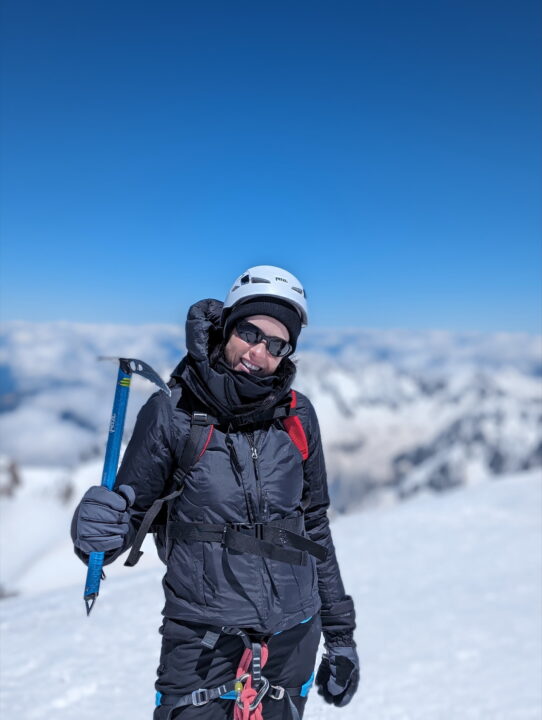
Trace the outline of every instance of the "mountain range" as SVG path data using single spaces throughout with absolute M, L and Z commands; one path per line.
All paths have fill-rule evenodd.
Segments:
M 379 503 L 409 497 L 423 490 L 441 491 L 542 465 L 542 338 L 529 335 L 346 329 L 336 330 L 306 329 L 298 347 L 296 388 L 310 396 L 316 408 L 322 430 L 333 506 L 339 513 L 358 505 Z M 184 333 L 180 327 L 162 325 L 128 326 L 14 322 L 5 325 L 0 338 L 0 453 L 3 457 L 0 493 L 16 492 L 16 472 L 21 466 L 57 468 L 73 474 L 80 464 L 100 457 L 104 451 L 116 375 L 115 363 L 97 361 L 98 356 L 138 357 L 152 365 L 165 380 L 184 352 Z M 125 437 L 129 437 L 138 409 L 155 387 L 135 376 L 128 408 Z

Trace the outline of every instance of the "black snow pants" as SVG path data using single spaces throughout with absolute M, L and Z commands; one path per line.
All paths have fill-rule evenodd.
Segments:
M 157 706 L 153 716 L 154 720 L 166 720 L 173 703 L 173 696 L 182 696 L 200 688 L 212 689 L 234 679 L 245 647 L 240 637 L 221 633 L 214 650 L 201 645 L 208 627 L 165 618 L 161 631 L 163 636 L 158 678 L 156 683 L 157 701 L 165 703 Z M 321 625 L 319 615 L 273 636 L 268 641 L 268 659 L 262 672 L 272 685 L 279 685 L 286 688 L 303 688 L 303 695 L 294 695 L 291 699 L 302 718 L 311 677 L 313 673 L 321 632 Z M 229 720 L 233 719 L 234 700 L 219 698 L 201 706 L 187 705 L 174 711 L 170 720 Z M 264 720 L 291 720 L 291 709 L 287 699 L 275 700 L 267 696 L 262 703 Z

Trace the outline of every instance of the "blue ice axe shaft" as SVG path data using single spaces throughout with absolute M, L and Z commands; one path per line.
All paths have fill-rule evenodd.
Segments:
M 111 490 L 113 489 L 116 477 L 123 433 L 132 374 L 137 373 L 157 384 L 160 389 L 170 395 L 171 391 L 156 372 L 148 365 L 141 360 L 124 358 L 98 358 L 103 359 L 119 360 L 119 367 L 115 393 L 104 462 L 101 484 Z M 88 568 L 84 592 L 84 598 L 88 617 L 93 607 L 99 594 L 100 584 L 103 574 L 104 552 L 92 552 L 89 557 Z

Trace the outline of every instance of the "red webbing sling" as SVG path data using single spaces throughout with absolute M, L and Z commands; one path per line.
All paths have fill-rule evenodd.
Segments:
M 254 703 L 258 695 L 258 691 L 252 687 L 252 675 L 250 671 L 253 656 L 253 652 L 250 648 L 246 648 L 241 659 L 236 676 L 238 678 L 248 674 L 248 678 L 244 682 L 243 688 L 234 706 L 234 720 L 263 720 L 263 711 L 261 701 L 253 708 L 249 707 Z M 261 670 L 265 665 L 268 658 L 268 649 L 267 644 L 261 644 Z

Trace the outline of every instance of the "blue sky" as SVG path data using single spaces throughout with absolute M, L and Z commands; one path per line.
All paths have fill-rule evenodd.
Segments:
M 3 10 L 0 312 L 3 320 L 76 320 L 86 322 L 183 322 L 189 304 L 203 297 L 223 297 L 235 276 L 252 264 L 280 264 L 298 275 L 308 289 L 312 325 L 539 332 L 541 328 L 541 137 L 541 13 L 538 0 L 490 1 L 274 2 L 103 2 L 4 0 Z

